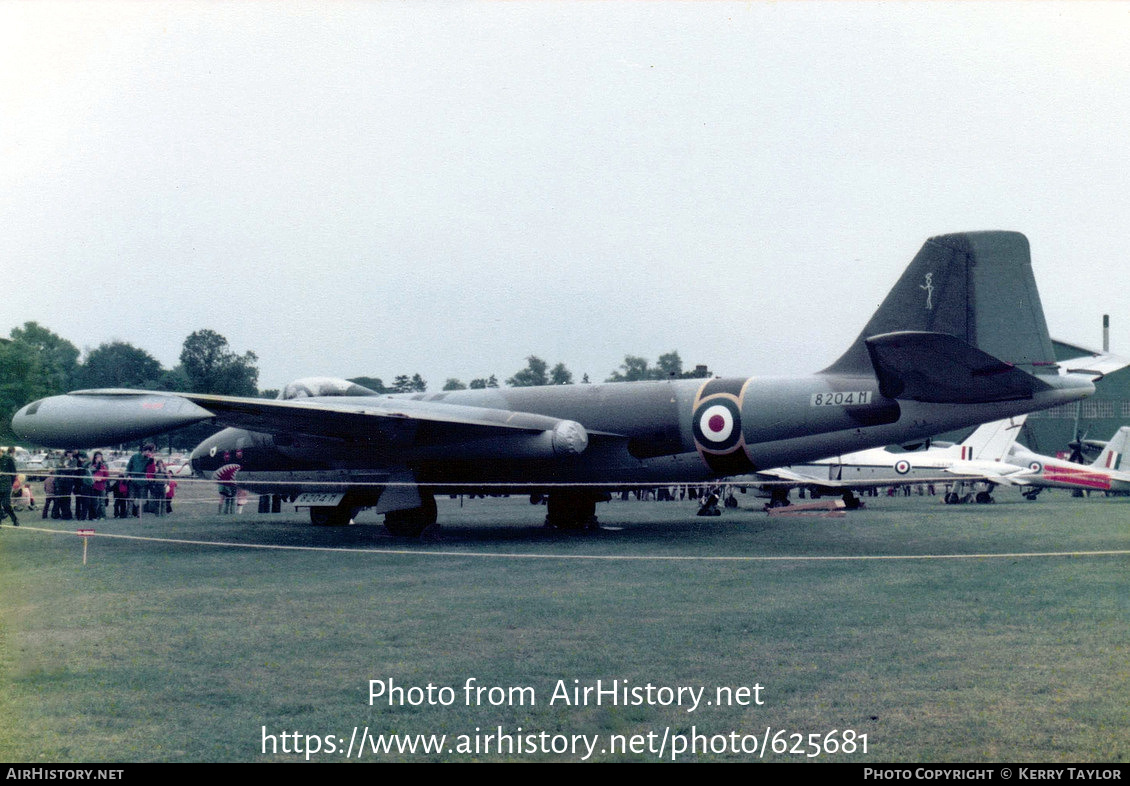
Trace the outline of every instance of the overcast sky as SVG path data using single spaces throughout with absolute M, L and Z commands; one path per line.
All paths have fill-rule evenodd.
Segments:
M 601 381 L 630 353 L 654 359 L 667 350 L 726 375 L 808 372 L 824 367 L 848 345 L 927 236 L 954 231 L 1010 228 L 1027 234 L 1052 335 L 1098 347 L 1101 313 L 1112 313 L 1112 349 L 1130 352 L 1127 135 L 1130 130 L 1130 3 L 330 3 L 0 2 L 0 267 L 6 284 L 0 334 L 33 319 L 87 350 L 114 338 L 134 343 L 172 367 L 189 332 L 209 327 L 260 358 L 261 388 L 312 375 L 392 377 L 419 372 L 436 391 L 448 377 L 512 376 L 531 353 Z

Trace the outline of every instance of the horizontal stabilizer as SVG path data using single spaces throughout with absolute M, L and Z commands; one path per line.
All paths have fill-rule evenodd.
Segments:
M 954 336 L 940 333 L 907 331 L 883 334 L 866 338 L 866 344 L 884 396 L 933 403 L 980 403 L 1031 398 L 1034 393 L 1052 389 L 1047 383 L 974 347 Z

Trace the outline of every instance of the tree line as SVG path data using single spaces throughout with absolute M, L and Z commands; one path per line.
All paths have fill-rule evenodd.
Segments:
M 258 359 L 254 352 L 237 353 L 231 349 L 226 338 L 211 329 L 194 331 L 184 341 L 178 364 L 167 370 L 149 352 L 122 341 L 106 342 L 83 354 L 73 343 L 33 321 L 12 330 L 8 339 L 0 339 L 0 440 L 9 443 L 16 440 L 10 429 L 11 417 L 19 407 L 39 398 L 79 389 L 102 388 L 124 388 L 258 396 Z
M 111 388 L 176 391 L 270 398 L 276 397 L 279 391 L 258 389 L 258 356 L 253 352 L 236 353 L 225 337 L 210 329 L 197 330 L 185 338 L 177 366 L 167 370 L 149 352 L 123 341 L 106 342 L 83 353 L 71 342 L 33 321 L 12 329 L 8 339 L 0 338 L 0 442 L 10 444 L 16 440 L 10 429 L 11 417 L 19 407 L 37 399 L 78 389 Z M 704 364 L 685 372 L 677 350 L 660 356 L 654 366 L 645 358 L 627 354 L 623 363 L 604 381 L 611 382 L 711 377 Z M 574 376 L 563 363 L 551 364 L 531 354 L 525 367 L 504 381 L 510 387 L 574 384 Z M 361 376 L 349 380 L 380 393 L 427 392 L 427 383 L 418 373 L 398 375 L 387 386 L 380 377 Z M 500 388 L 497 376 L 492 374 L 465 382 L 448 377 L 442 390 Z M 591 381 L 586 373 L 581 380 L 582 385 Z M 199 441 L 195 432 L 184 437 Z

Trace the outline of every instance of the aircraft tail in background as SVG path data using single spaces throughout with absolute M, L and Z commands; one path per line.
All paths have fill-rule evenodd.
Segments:
M 1026 419 L 1024 415 L 980 425 L 960 446 L 961 450 L 960 459 L 965 460 L 998 461 L 1003 460 L 1015 442 Z
M 1125 453 L 1127 443 L 1130 438 L 1130 426 L 1125 426 L 1120 428 L 1106 445 L 1091 466 L 1098 469 L 1119 470 L 1122 458 Z

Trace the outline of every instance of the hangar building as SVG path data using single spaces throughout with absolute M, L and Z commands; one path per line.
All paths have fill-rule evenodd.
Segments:
M 1020 436 L 1020 441 L 1036 452 L 1050 455 L 1069 450 L 1068 445 L 1074 438 L 1077 418 L 1079 433 L 1089 439 L 1108 440 L 1121 426 L 1130 425 L 1130 368 L 1125 368 L 1107 375 L 1096 383 L 1096 394 L 1080 402 L 1066 404 L 1030 414 Z M 1067 367 L 1072 367 L 1071 359 L 1094 354 L 1093 350 L 1059 341 L 1053 340 L 1056 359 Z

